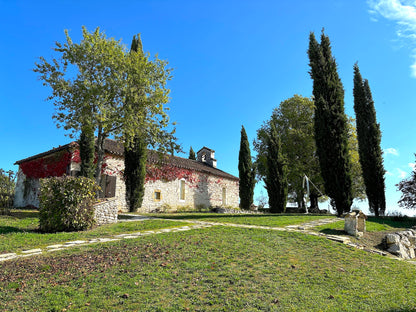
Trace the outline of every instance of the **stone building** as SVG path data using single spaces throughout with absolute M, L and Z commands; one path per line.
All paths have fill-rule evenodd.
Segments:
M 217 168 L 217 163 L 214 150 L 204 147 L 197 152 L 197 160 L 192 160 L 175 156 L 161 154 L 154 151 L 148 150 L 147 170 L 143 203 L 140 211 L 145 212 L 164 210 L 192 209 L 212 207 L 239 207 L 239 179 Z M 19 167 L 14 203 L 16 207 L 33 206 L 38 207 L 39 179 L 54 176 L 71 175 L 76 176 L 80 170 L 80 160 L 78 144 L 74 142 L 70 143 L 16 162 Z M 104 163 L 102 168 L 103 176 L 101 186 L 102 192 L 99 196 L 116 200 L 119 211 L 127 211 L 125 196 L 125 185 L 123 177 L 124 165 L 124 149 L 122 144 L 116 141 L 107 139 L 104 146 L 105 154 Z

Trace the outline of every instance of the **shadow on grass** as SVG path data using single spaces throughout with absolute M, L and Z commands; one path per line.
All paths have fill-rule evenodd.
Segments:
M 369 216 L 367 220 L 375 223 L 384 224 L 389 226 L 393 228 L 410 228 L 416 225 L 416 218 L 412 217 L 402 216 L 395 216 L 391 217 L 387 216 L 383 217 L 377 217 Z
M 24 229 L 8 226 L 0 226 L 0 234 L 18 233 L 39 233 L 39 230 L 37 229 Z
M 333 235 L 347 235 L 347 234 L 344 230 L 332 229 L 322 229 L 324 230 L 320 230 L 319 232 L 324 234 Z
M 32 211 L 28 210 L 12 210 L 9 216 L 20 219 L 31 218 L 38 218 L 39 216 L 39 211 L 35 210 Z

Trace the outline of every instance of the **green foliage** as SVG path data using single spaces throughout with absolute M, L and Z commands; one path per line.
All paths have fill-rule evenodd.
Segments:
M 313 94 L 315 101 L 315 112 L 314 119 L 315 137 L 321 172 L 325 187 L 325 191 L 335 203 L 336 208 L 338 215 L 350 211 L 353 198 L 352 189 L 351 162 L 349 152 L 347 118 L 344 111 L 344 93 L 343 86 L 337 72 L 337 66 L 335 60 L 332 55 L 329 38 L 322 32 L 320 45 L 312 32 L 310 36 L 308 53 L 311 69 L 310 73 L 313 80 Z
M 241 133 L 238 168 L 239 170 L 239 188 L 240 206 L 242 209 L 249 210 L 253 202 L 254 191 L 255 183 L 256 183 L 255 178 L 256 172 L 255 167 L 252 162 L 250 148 L 249 143 L 246 132 L 244 126 L 242 126 Z
M 39 200 L 40 205 L 39 212 L 39 218 L 40 230 L 44 232 L 77 231 L 91 228 L 95 222 L 94 217 L 94 210 L 93 205 L 95 201 L 96 195 L 99 188 L 93 180 L 83 177 L 76 177 L 64 176 L 62 177 L 54 177 L 41 180 Z
M 361 165 L 365 186 L 365 188 L 368 199 L 370 211 L 374 212 L 376 216 L 385 212 L 385 191 L 384 174 L 385 172 L 383 163 L 382 152 L 380 145 L 381 141 L 381 135 L 380 126 L 376 120 L 376 113 L 370 88 L 367 80 L 363 80 L 357 64 L 354 64 L 354 109 L 356 114 L 358 143 L 359 149 L 359 158 Z
M 94 130 L 90 122 L 85 122 L 81 129 L 81 133 L 79 142 L 79 146 L 81 162 L 80 175 L 87 178 L 94 179 L 95 169 L 94 163 L 95 155 L 95 143 Z
M 55 52 L 59 53 L 60 57 L 49 62 L 43 56 L 35 66 L 34 71 L 38 73 L 44 85 L 52 87 L 52 94 L 47 98 L 53 101 L 57 112 L 53 116 L 58 126 L 71 131 L 71 135 L 79 132 L 85 120 L 86 112 L 97 137 L 97 148 L 96 179 L 99 184 L 101 177 L 101 168 L 104 157 L 104 139 L 112 135 L 126 142 L 132 141 L 136 134 L 140 133 L 148 144 L 163 151 L 179 147 L 173 143 L 176 139 L 173 135 L 174 131 L 167 131 L 170 124 L 166 105 L 169 100 L 169 90 L 166 85 L 171 76 L 171 69 L 167 68 L 167 62 L 156 57 L 151 61 L 148 54 L 140 53 L 128 53 L 121 42 L 107 36 L 97 28 L 91 33 L 83 26 L 82 31 L 83 38 L 79 44 L 74 43 L 66 30 L 66 40 L 64 44 L 56 43 Z
M 411 175 L 410 177 L 403 180 L 399 183 L 397 184 L 398 190 L 402 192 L 402 195 L 398 203 L 400 205 L 399 206 L 410 209 L 415 209 L 416 207 L 416 171 L 412 171 Z
M 304 207 L 304 197 L 303 178 L 306 174 L 317 188 L 311 186 L 310 191 L 311 209 L 317 207 L 317 198 L 321 196 L 320 192 L 324 192 L 324 187 L 317 154 L 314 133 L 314 114 L 315 106 L 312 99 L 296 95 L 294 96 L 280 103 L 279 107 L 274 109 L 270 120 L 266 121 L 257 132 L 257 138 L 254 143 L 254 147 L 257 152 L 256 164 L 259 179 L 263 179 L 266 173 L 267 137 L 270 130 L 270 125 L 274 123 L 282 142 L 282 152 L 286 159 L 288 170 L 289 195 L 293 200 L 297 202 L 299 207 Z M 358 154 L 358 146 L 354 119 L 348 118 L 348 140 L 350 149 L 353 198 L 364 199 L 365 195 L 364 184 Z
M 0 169 L 0 214 L 6 214 L 8 213 L 8 209 L 12 207 L 14 205 L 13 204 L 15 185 L 16 174 L 12 171 L 11 170 L 7 171 L 7 172 L 2 169 Z
M 274 109 L 271 118 L 266 122 L 262 126 L 257 132 L 257 138 L 254 144 L 257 155 L 256 161 L 258 169 L 258 174 L 260 178 L 265 177 L 266 173 L 267 149 L 267 141 L 270 131 L 270 125 L 274 124 L 282 143 L 282 153 L 286 159 L 288 171 L 289 193 L 295 195 L 295 200 L 301 208 L 304 206 L 304 191 L 302 183 L 304 175 L 307 175 L 319 189 L 323 191 L 322 179 L 320 173 L 319 162 L 316 153 L 316 148 L 314 134 L 313 118 L 315 105 L 312 99 L 297 95 L 280 103 L 279 107 Z M 318 197 L 319 193 L 314 187 L 309 190 Z
M 188 159 L 195 160 L 196 160 L 196 156 L 194 150 L 192 149 L 192 145 L 190 148 L 189 155 Z
M 288 192 L 287 169 L 286 161 L 282 153 L 281 140 L 273 123 L 270 128 L 270 133 L 267 139 L 267 150 L 266 175 L 264 180 L 269 198 L 270 213 L 280 213 L 285 212 Z
M 125 146 L 124 157 L 125 169 L 124 174 L 126 189 L 126 198 L 130 212 L 136 212 L 141 207 L 143 200 L 145 189 L 146 166 L 147 158 L 147 149 L 144 140 L 137 135 L 134 140 Z
M 144 194 L 144 187 L 146 176 L 147 146 L 143 131 L 139 132 L 138 128 L 135 133 L 126 132 L 124 137 L 129 138 L 129 135 L 133 135 L 133 139 L 126 139 L 124 146 L 124 178 L 126 185 L 126 199 L 130 212 L 135 212 L 142 206 Z M 137 91 L 136 96 L 129 96 L 126 103 L 127 107 L 131 108 L 136 107 L 145 106 L 146 98 L 147 96 L 143 84 L 129 86 Z M 142 41 L 139 34 L 138 37 L 134 36 L 131 45 L 130 54 L 140 58 L 144 58 Z
M 349 154 L 351 162 L 352 189 L 353 198 L 360 200 L 364 200 L 366 197 L 365 186 L 361 166 L 359 159 L 358 143 L 355 119 L 348 117 L 348 134 Z

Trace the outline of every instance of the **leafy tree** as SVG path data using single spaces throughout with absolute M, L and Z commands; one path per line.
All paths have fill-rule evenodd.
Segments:
M 95 155 L 95 143 L 94 130 L 90 122 L 85 121 L 81 127 L 81 133 L 79 141 L 79 145 L 81 162 L 80 175 L 87 178 L 94 179 L 95 169 L 94 163 Z
M 289 197 L 292 197 L 297 202 L 299 207 L 304 207 L 304 197 L 303 178 L 306 174 L 308 177 L 318 189 L 324 191 L 323 181 L 321 176 L 319 162 L 317 155 L 314 134 L 314 115 L 315 105 L 313 100 L 299 95 L 294 96 L 280 103 L 279 107 L 275 108 L 271 117 L 257 132 L 257 138 L 254 143 L 254 147 L 257 152 L 256 164 L 257 164 L 258 179 L 264 178 L 266 173 L 267 149 L 267 138 L 270 132 L 270 125 L 274 124 L 281 139 L 282 145 L 282 153 L 286 158 L 288 174 L 288 185 Z M 348 136 L 352 165 L 353 197 L 361 199 L 365 197 L 365 193 L 360 164 L 358 158 L 358 147 L 354 123 L 354 119 L 348 118 Z M 318 199 L 321 195 L 317 188 L 310 186 L 310 211 L 318 210 Z
M 239 185 L 240 207 L 243 209 L 249 210 L 253 202 L 254 191 L 255 183 L 255 168 L 252 162 L 250 148 L 249 143 L 246 132 L 244 126 L 242 126 L 241 133 L 238 168 L 239 170 L 239 178 L 240 180 Z
M 385 212 L 385 193 L 384 174 L 385 172 L 383 164 L 382 151 L 380 146 L 381 140 L 381 135 L 380 126 L 376 120 L 376 113 L 368 80 L 363 80 L 357 63 L 354 66 L 354 109 L 356 114 L 359 157 L 361 165 L 365 186 L 365 188 L 368 199 L 370 211 L 374 212 L 377 217 Z
M 398 190 L 402 192 L 402 195 L 399 201 L 399 206 L 410 209 L 412 209 L 416 208 L 416 172 L 414 169 L 410 177 L 401 181 L 400 183 L 396 185 L 398 188 Z
M 347 118 L 344 111 L 344 92 L 342 84 L 337 72 L 337 66 L 335 60 L 332 55 L 329 38 L 322 32 L 321 37 L 321 44 L 316 41 L 314 33 L 310 33 L 310 37 L 308 53 L 311 69 L 310 73 L 313 80 L 313 94 L 315 101 L 315 110 L 314 119 L 315 137 L 319 161 L 326 194 L 334 201 L 338 215 L 349 211 L 353 200 L 351 170 L 351 162 L 349 152 Z
M 257 132 L 257 138 L 254 145 L 257 152 L 257 157 L 256 161 L 258 168 L 259 177 L 263 178 L 266 173 L 267 151 L 267 141 L 270 134 L 271 124 L 274 125 L 282 143 L 282 153 L 286 159 L 288 171 L 287 174 L 289 194 L 293 194 L 298 206 L 304 208 L 304 190 L 302 184 L 303 178 L 306 174 L 316 185 L 320 185 L 322 179 L 320 175 L 319 163 L 316 154 L 316 149 L 313 128 L 313 122 L 314 104 L 313 100 L 299 95 L 294 96 L 280 103 L 279 107 L 274 109 L 270 120 L 265 123 Z M 317 190 L 311 188 L 312 194 L 318 196 Z M 317 200 L 313 203 L 317 206 Z
M 287 166 L 282 152 L 281 141 L 274 124 L 271 124 L 270 128 L 270 132 L 267 139 L 267 151 L 266 174 L 264 180 L 269 198 L 270 213 L 280 213 L 285 212 L 288 192 L 287 173 Z
M 82 30 L 83 38 L 79 44 L 74 43 L 66 30 L 66 42 L 62 44 L 58 42 L 54 49 L 61 57 L 48 62 L 45 58 L 41 57 L 40 62 L 35 64 L 35 69 L 44 85 L 52 87 L 52 94 L 47 98 L 53 101 L 56 111 L 53 117 L 58 126 L 71 131 L 70 136 L 80 132 L 84 120 L 85 112 L 89 112 L 91 124 L 96 134 L 97 159 L 95 177 L 98 183 L 101 179 L 101 169 L 104 157 L 104 139 L 110 136 L 123 139 L 126 143 L 132 141 L 137 133 L 142 133 L 147 145 L 163 150 L 171 147 L 174 131 L 167 130 L 170 124 L 165 105 L 169 100 L 169 90 L 166 86 L 167 81 L 171 78 L 171 69 L 166 68 L 167 62 L 156 57 L 151 61 L 148 55 L 137 53 L 128 53 L 120 41 L 109 38 L 97 28 L 91 34 L 84 26 Z M 138 90 L 139 88 L 146 96 L 144 101 L 136 101 L 143 96 Z
M 363 179 L 361 165 L 359 159 L 358 144 L 356 127 L 356 123 L 355 119 L 351 117 L 347 117 L 348 119 L 348 136 L 349 154 L 351 162 L 352 191 L 352 195 L 354 199 L 362 200 L 366 199 L 366 195 L 364 181 Z
M 196 160 L 196 156 L 194 150 L 192 149 L 192 145 L 190 148 L 189 155 L 188 159 L 195 160 Z
M 15 187 L 16 173 L 10 170 L 6 171 L 2 169 L 0 169 L 0 214 L 8 214 L 9 212 L 9 208 L 12 207 L 13 203 L 14 193 Z
M 134 140 L 126 140 L 124 148 L 124 159 L 125 167 L 124 174 L 126 189 L 126 200 L 129 207 L 129 211 L 136 212 L 141 207 L 143 200 L 145 189 L 146 166 L 147 158 L 147 150 L 146 141 L 143 136 L 143 133 L 135 133 L 133 139 Z M 144 90 L 144 86 L 137 84 L 132 86 L 137 92 L 136 97 L 128 97 L 126 105 L 132 106 L 136 105 L 140 107 L 145 105 L 146 97 Z M 138 54 L 142 57 L 144 57 L 140 35 L 133 37 L 131 47 L 130 53 Z

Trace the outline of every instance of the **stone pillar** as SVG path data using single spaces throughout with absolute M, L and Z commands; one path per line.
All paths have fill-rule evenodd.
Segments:
M 345 216 L 345 220 L 344 231 L 353 236 L 361 236 L 365 233 L 366 229 L 365 221 L 367 217 L 362 211 L 358 210 L 354 210 L 350 213 L 349 213 Z

